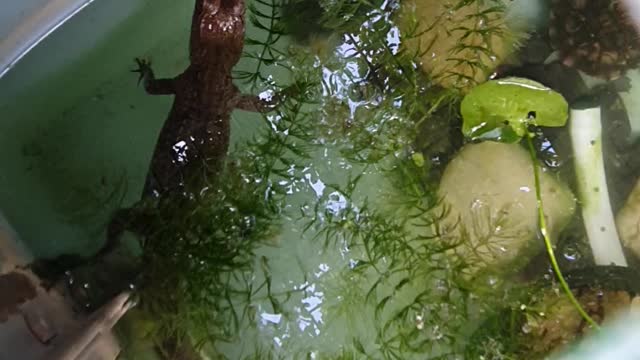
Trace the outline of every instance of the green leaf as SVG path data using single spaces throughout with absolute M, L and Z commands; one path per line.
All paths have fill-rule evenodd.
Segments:
M 564 126 L 568 117 L 568 105 L 565 99 L 560 94 L 537 82 L 523 78 L 510 77 L 497 80 L 491 80 L 474 88 L 466 95 L 461 104 L 461 112 L 463 119 L 462 131 L 465 136 L 473 140 L 479 139 L 492 140 L 510 143 L 517 142 L 524 136 L 529 125 L 539 126 L 556 127 Z

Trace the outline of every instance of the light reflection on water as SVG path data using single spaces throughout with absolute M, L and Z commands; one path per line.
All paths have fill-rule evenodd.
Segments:
M 315 228 L 305 232 L 301 230 L 311 218 L 317 217 L 320 224 L 338 219 L 344 228 L 357 227 L 356 223 L 364 217 L 359 206 L 365 197 L 374 202 L 388 184 L 381 178 L 379 170 L 372 167 L 365 170 L 341 156 L 335 147 L 342 140 L 322 134 L 315 141 L 324 146 L 301 168 L 290 164 L 280 176 L 269 179 L 284 187 L 287 197 L 287 207 L 283 216 L 282 233 L 272 247 L 266 246 L 258 250 L 258 254 L 269 258 L 271 270 L 254 275 L 255 284 L 260 283 L 260 276 L 269 277 L 276 299 L 266 299 L 259 291 L 249 305 L 256 309 L 257 316 L 252 320 L 243 319 L 240 337 L 232 346 L 267 342 L 274 345 L 278 354 L 291 354 L 301 351 L 307 352 L 312 359 L 319 355 L 315 348 L 334 349 L 349 345 L 353 334 L 361 335 L 367 340 L 377 328 L 371 323 L 380 320 L 371 315 L 381 316 L 364 297 L 365 281 L 377 281 L 384 268 L 363 277 L 354 276 L 366 258 L 342 233 L 328 236 L 328 250 Z M 387 76 L 373 73 L 365 62 L 375 62 L 383 47 L 364 52 L 357 48 L 365 39 L 360 34 L 347 34 L 341 38 L 333 53 L 341 61 L 337 70 L 335 64 L 327 65 L 324 60 L 315 59 L 325 85 L 322 89 L 322 105 L 337 100 L 339 109 L 346 108 L 343 121 L 354 127 L 358 127 L 363 117 L 380 116 L 380 121 L 367 123 L 362 127 L 365 133 L 377 136 L 387 131 L 389 123 L 400 123 L 407 120 L 392 111 L 380 114 L 378 107 L 387 99 L 376 92 L 391 86 Z M 421 335 L 434 342 L 446 340 L 448 317 L 457 311 L 447 303 L 435 303 L 413 310 L 401 321 L 419 330 Z M 421 280 L 407 285 L 389 282 L 392 286 L 393 301 L 407 302 L 425 287 L 444 298 L 454 286 L 437 276 L 430 287 L 424 272 L 409 273 L 411 278 Z M 364 173 L 364 187 L 354 200 L 336 189 L 336 184 L 343 185 L 347 174 Z M 384 35 L 386 46 L 392 55 L 398 55 L 401 49 L 401 35 L 398 26 L 392 26 Z M 548 155 L 545 161 L 551 169 L 562 165 L 550 140 L 545 138 L 538 146 L 540 151 Z M 362 31 L 376 31 L 377 22 L 390 21 L 387 11 L 374 11 L 361 26 Z M 271 131 L 289 136 L 289 129 L 281 129 L 283 118 L 279 115 L 269 115 L 266 119 Z M 402 93 L 390 102 L 395 109 L 400 109 L 408 103 Z M 576 261 L 581 254 L 569 248 L 562 253 L 567 261 Z M 184 142 L 178 142 L 174 149 L 179 160 L 187 149 Z M 483 199 L 477 199 L 470 206 L 479 212 L 486 211 Z M 509 230 L 501 225 L 492 226 L 492 231 L 501 235 Z M 395 259 L 383 258 L 378 265 L 390 267 Z M 485 281 L 492 287 L 499 283 L 498 278 L 489 276 Z M 318 114 L 325 117 L 343 117 L 342 112 Z M 244 181 L 260 183 L 266 180 L 247 176 Z M 384 289 L 372 296 L 387 300 Z M 255 219 L 249 218 L 244 219 L 246 227 L 250 228 Z M 497 252 L 508 252 L 508 247 L 498 245 Z M 529 186 L 521 186 L 520 192 L 533 192 Z M 272 92 L 264 92 L 259 95 L 265 99 L 272 96 Z M 336 123 L 335 119 L 322 118 L 326 123 Z M 254 325 L 258 327 L 258 333 L 251 333 Z M 394 155 L 402 157 L 402 151 L 398 150 Z M 379 83 L 371 84 L 376 76 Z M 341 130 L 332 128 L 334 135 Z

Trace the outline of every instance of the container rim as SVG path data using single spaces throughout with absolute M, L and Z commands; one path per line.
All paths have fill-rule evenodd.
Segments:
M 7 74 L 26 54 L 34 48 L 48 36 L 70 19 L 96 0 L 49 0 L 45 5 L 33 11 L 25 16 L 23 21 L 8 34 L 5 38 L 0 40 L 0 78 Z

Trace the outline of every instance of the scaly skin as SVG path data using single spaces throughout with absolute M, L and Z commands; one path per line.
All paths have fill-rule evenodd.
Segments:
M 147 93 L 155 95 L 175 94 L 173 106 L 159 136 L 145 185 L 144 195 L 160 195 L 170 190 L 180 188 L 183 182 L 190 174 L 185 174 L 191 167 L 199 168 L 203 162 L 211 164 L 222 160 L 226 155 L 229 143 L 231 112 L 236 108 L 252 111 L 262 111 L 267 105 L 255 96 L 240 94 L 232 82 L 231 70 L 241 57 L 244 37 L 244 0 L 197 0 L 191 30 L 190 53 L 190 65 L 183 73 L 172 79 L 156 79 L 147 62 L 137 59 L 141 76 Z
M 143 191 L 143 196 L 161 196 L 167 192 L 182 189 L 188 180 L 193 188 L 194 183 L 204 183 L 205 177 L 218 169 L 228 150 L 230 131 L 230 116 L 233 110 L 264 111 L 271 105 L 255 96 L 241 94 L 232 82 L 232 69 L 241 57 L 244 39 L 244 0 L 197 0 L 192 21 L 190 45 L 190 64 L 184 72 L 174 78 L 156 79 L 148 61 L 136 59 L 139 74 L 147 93 L 154 95 L 175 95 L 174 103 L 157 141 Z M 118 245 L 118 238 L 125 229 L 144 234 L 144 221 L 133 216 L 127 208 L 117 211 L 108 227 L 106 245 L 95 255 L 100 258 Z

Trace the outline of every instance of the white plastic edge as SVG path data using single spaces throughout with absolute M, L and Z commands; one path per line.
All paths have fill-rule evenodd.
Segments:
M 45 6 L 35 11 L 31 14 L 5 38 L 0 40 L 0 78 L 4 76 L 21 59 L 32 49 L 59 27 L 76 14 L 93 2 L 95 0 L 50 0 Z
M 628 266 L 620 242 L 610 202 L 606 179 L 602 149 L 602 140 L 601 109 L 597 107 L 585 109 L 570 109 L 570 135 L 575 158 L 574 162 L 578 186 L 579 199 L 583 217 L 584 224 L 595 261 L 596 265 L 609 265 Z

